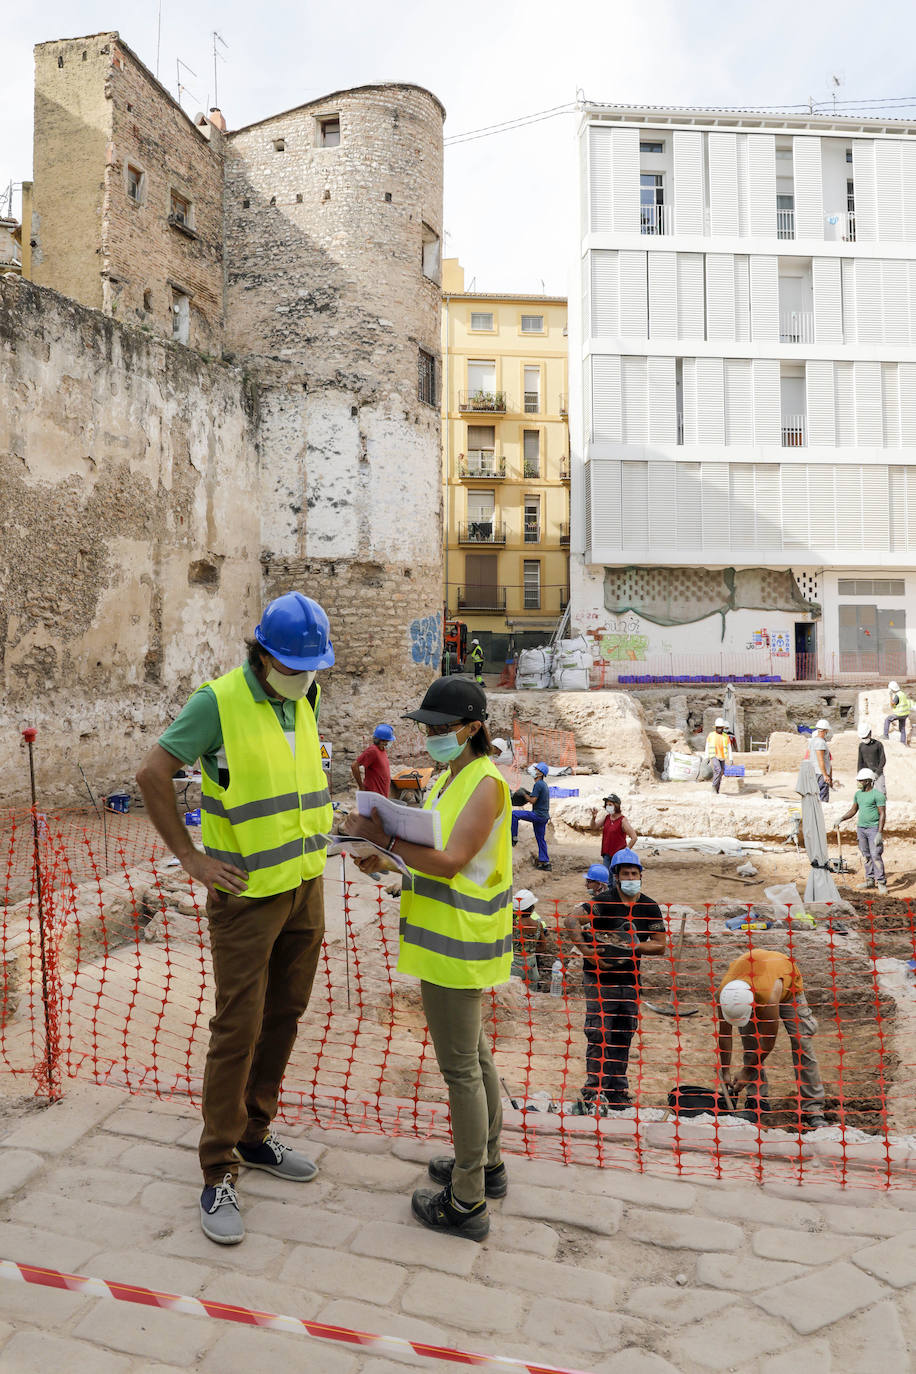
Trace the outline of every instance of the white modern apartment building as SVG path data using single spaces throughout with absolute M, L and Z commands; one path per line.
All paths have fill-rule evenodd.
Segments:
M 573 622 L 592 637 L 609 679 L 625 675 L 823 677 L 870 673 L 901 675 L 916 668 L 916 125 L 897 121 L 587 105 L 580 125 L 580 301 L 570 300 L 572 515 L 571 599 Z

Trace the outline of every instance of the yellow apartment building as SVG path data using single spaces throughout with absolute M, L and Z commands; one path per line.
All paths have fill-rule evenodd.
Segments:
M 465 290 L 465 274 L 457 259 L 443 260 L 442 365 L 442 423 L 445 496 L 445 576 L 448 616 L 467 623 L 469 639 L 479 637 L 489 671 L 499 671 L 510 651 L 542 644 L 552 633 L 569 600 L 569 445 L 567 415 L 567 302 L 565 297 L 483 293 Z

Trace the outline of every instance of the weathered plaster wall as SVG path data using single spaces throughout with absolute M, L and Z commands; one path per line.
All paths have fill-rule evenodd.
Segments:
M 135 330 L 27 282 L 0 281 L 0 521 L 3 531 L 0 588 L 0 801 L 23 800 L 26 780 L 18 733 L 26 723 L 39 726 L 39 784 L 48 802 L 84 797 L 77 762 L 103 792 L 131 778 L 141 756 L 196 684 L 240 661 L 243 640 L 257 619 L 261 601 L 258 466 L 254 440 L 255 404 L 241 372 Z

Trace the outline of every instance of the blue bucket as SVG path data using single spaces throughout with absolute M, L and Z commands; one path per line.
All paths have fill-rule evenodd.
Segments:
M 121 792 L 109 794 L 106 798 L 106 805 L 108 810 L 119 813 L 128 813 L 130 805 L 130 797 L 129 793 Z
M 189 827 L 196 826 L 200 826 L 201 822 L 201 810 L 198 808 L 184 813 L 184 824 Z

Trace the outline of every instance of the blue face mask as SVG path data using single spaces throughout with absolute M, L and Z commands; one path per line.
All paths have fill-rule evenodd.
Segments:
M 443 764 L 448 764 L 459 756 L 465 747 L 466 741 L 462 744 L 458 739 L 458 731 L 447 734 L 428 737 L 425 742 L 426 751 L 434 761 Z
M 641 890 L 641 880 L 638 879 L 634 880 L 622 880 L 619 884 L 621 892 L 627 896 L 638 896 Z

